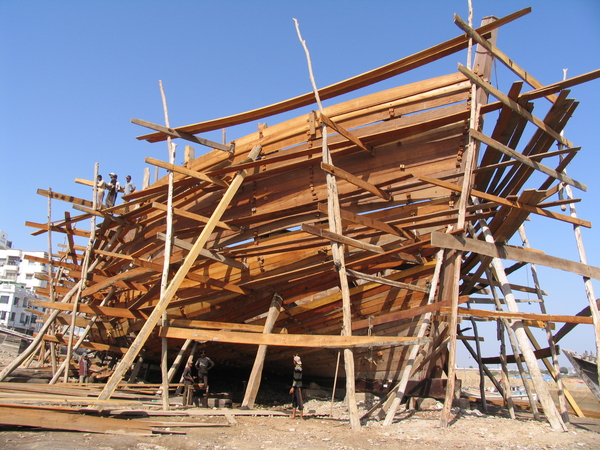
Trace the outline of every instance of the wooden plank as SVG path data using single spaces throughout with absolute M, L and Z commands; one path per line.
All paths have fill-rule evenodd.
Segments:
M 438 247 L 455 249 L 472 252 L 485 255 L 491 257 L 537 264 L 578 274 L 582 276 L 596 279 L 600 279 L 600 268 L 548 255 L 527 249 L 498 244 L 494 244 L 474 239 L 437 232 L 431 233 L 432 241 L 432 245 Z
M 232 331 L 195 330 L 170 327 L 162 327 L 159 332 L 159 336 L 178 339 L 190 339 L 206 341 L 252 345 L 282 346 L 287 347 L 328 348 L 352 348 L 382 346 L 397 346 L 422 344 L 429 342 L 429 338 L 422 338 L 391 336 L 360 336 L 326 335 L 286 334 L 271 334 L 243 333 Z
M 81 313 L 106 316 L 111 317 L 133 319 L 143 319 L 147 318 L 147 315 L 139 311 L 134 311 L 124 308 L 101 306 L 97 306 L 85 304 L 80 304 L 78 309 Z M 69 303 L 55 302 L 47 302 L 36 300 L 32 300 L 32 304 L 45 308 L 71 312 L 73 311 L 73 304 Z
M 343 179 L 350 183 L 375 195 L 385 200 L 393 200 L 393 197 L 388 193 L 382 190 L 376 186 L 361 179 L 344 170 L 327 163 L 321 161 L 321 168 L 325 171 L 335 176 Z
M 167 136 L 171 137 L 180 138 L 212 148 L 232 153 L 234 152 L 235 145 L 233 143 L 229 145 L 222 144 L 192 135 L 183 131 L 170 128 L 139 119 L 131 119 L 132 123 L 152 129 L 160 132 Z
M 567 323 L 588 324 L 592 324 L 592 319 L 589 317 L 543 314 L 539 313 L 528 313 L 520 312 L 516 313 L 504 311 L 493 311 L 472 309 L 458 308 L 459 315 L 493 319 L 503 318 L 515 320 L 531 320 L 543 322 L 558 322 Z M 448 308 L 441 308 L 441 313 L 447 313 L 449 312 Z
M 192 219 L 202 223 L 207 223 L 210 219 L 210 218 L 183 210 L 179 208 L 173 208 L 174 214 Z M 217 224 L 218 227 L 232 231 L 240 231 L 239 227 L 231 226 L 224 222 L 219 221 Z M 161 203 L 153 202 L 151 207 L 167 212 L 167 206 Z
M 199 256 L 213 260 L 241 270 L 247 270 L 248 268 L 247 264 L 236 260 L 232 258 L 226 257 L 216 252 L 209 250 L 203 249 L 199 252 Z M 176 246 L 188 250 L 192 250 L 193 244 L 187 242 L 177 238 L 173 238 L 173 244 Z M 158 239 L 165 240 L 166 238 L 165 233 L 158 233 L 157 236 Z
M 473 189 L 471 189 L 471 195 L 475 196 L 484 200 L 502 205 L 507 206 L 543 216 L 582 226 L 589 228 L 592 226 L 591 222 L 583 220 L 535 207 L 519 202 L 512 201 L 493 195 Z M 462 192 L 462 187 L 456 184 L 429 177 L 425 176 L 419 176 L 418 178 L 423 181 L 448 189 L 452 191 Z
M 384 253 L 383 248 L 347 237 L 332 232 L 318 227 L 302 223 L 302 231 L 316 236 L 343 244 L 349 245 L 353 247 L 359 248 L 376 253 Z
M 347 139 L 372 156 L 374 156 L 374 151 L 372 147 L 364 143 L 357 137 L 342 127 L 341 125 L 337 124 L 324 114 L 320 112 L 319 116 L 321 120 L 328 126 Z
M 93 342 L 88 340 L 81 343 L 80 347 L 81 347 L 97 351 L 106 351 L 118 353 L 122 354 L 126 354 L 129 348 L 125 348 L 116 346 Z M 43 339 L 46 341 L 58 343 L 64 345 L 68 345 L 69 341 L 62 336 L 58 335 L 44 335 Z
M 374 326 L 397 321 L 409 319 L 431 312 L 439 311 L 443 307 L 449 307 L 451 304 L 451 300 L 442 300 L 444 301 L 434 303 L 427 305 L 411 308 L 393 313 L 385 314 L 369 319 L 357 320 L 352 323 L 352 330 L 366 328 L 370 326 Z M 469 300 L 468 296 L 461 296 L 459 299 L 459 304 L 465 303 Z
M 229 186 L 226 182 L 216 177 L 207 175 L 203 173 L 191 170 L 184 167 L 169 163 L 164 162 L 150 157 L 146 157 L 145 162 L 165 169 L 174 172 L 180 173 L 213 184 L 224 187 Z
M 352 277 L 390 286 L 396 287 L 407 290 L 428 293 L 430 289 L 413 284 L 405 283 L 400 282 L 391 280 L 381 277 L 370 275 L 353 270 L 347 269 L 348 274 Z
M 91 208 L 93 207 L 93 202 L 75 197 L 51 191 L 41 189 L 37 189 L 37 194 L 54 199 L 61 200 L 73 204 L 85 206 Z
M 153 434 L 148 426 L 140 422 L 134 422 L 126 420 L 93 416 L 80 415 L 46 410 L 41 415 L 38 411 L 21 408 L 15 405 L 10 407 L 4 406 L 0 408 L 0 423 L 6 425 L 32 427 L 37 427 L 45 429 L 63 430 L 93 433 L 118 434 L 136 436 L 150 436 Z
M 50 227 L 51 231 L 58 232 L 70 235 L 74 235 L 86 238 L 90 238 L 90 232 L 84 230 L 76 229 L 70 228 L 72 229 L 66 229 L 56 225 L 53 225 Z M 45 232 L 49 231 L 48 230 L 48 224 L 39 224 L 34 222 L 26 221 L 24 226 L 41 229 Z M 31 235 L 37 235 L 41 232 L 36 232 Z
M 404 236 L 412 239 L 415 237 L 409 235 L 406 231 L 393 225 L 390 225 L 386 223 L 369 217 L 365 215 L 358 215 L 346 210 L 340 208 L 340 214 L 342 219 L 348 221 L 391 234 L 398 236 Z M 322 213 L 327 213 L 327 206 L 319 202 L 318 207 L 318 211 Z
M 584 191 L 588 191 L 586 185 L 575 180 L 544 165 L 539 163 L 524 155 L 510 148 L 474 129 L 470 129 L 469 132 L 472 137 L 477 140 L 526 165 L 545 174 Z

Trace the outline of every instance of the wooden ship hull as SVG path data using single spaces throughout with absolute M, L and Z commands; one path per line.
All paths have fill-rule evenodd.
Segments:
M 212 150 L 195 159 L 189 147 L 183 167 L 147 157 L 147 163 L 170 170 L 172 174 L 141 190 L 123 196 L 124 204 L 94 212 L 91 202 L 70 200 L 83 215 L 52 223 L 52 230 L 74 235 L 73 223 L 92 218 L 104 219 L 88 233 L 77 232 L 91 241 L 86 249 L 71 244 L 60 260 L 55 258 L 54 303 L 40 303 L 52 312 L 46 322 L 85 327 L 96 316 L 81 347 L 113 354 L 121 360 L 103 395 L 110 396 L 111 385 L 128 376 L 139 355 L 149 361 L 160 361 L 167 342 L 169 363 L 199 345 L 222 367 L 233 368 L 245 378 L 265 347 L 263 370 L 290 374 L 295 353 L 303 357 L 305 379 L 349 376 L 372 390 L 386 390 L 402 379 L 437 378 L 453 367 L 453 350 L 457 337 L 457 315 L 477 315 L 457 307 L 490 286 L 484 275 L 496 253 L 513 251 L 505 245 L 531 213 L 585 227 L 590 223 L 540 206 L 565 183 L 582 189 L 586 187 L 560 173 L 566 162 L 555 170 L 541 164 L 545 157 L 556 156 L 551 147 L 559 140 L 567 162 L 577 153 L 573 145 L 559 135 L 577 105 L 563 88 L 599 77 L 597 72 L 544 87 L 528 76 L 533 89 L 522 93 L 523 83 L 515 83 L 506 95 L 489 85 L 493 54 L 478 50 L 473 71 L 461 66 L 458 72 L 362 96 L 276 124 L 260 126 L 258 131 L 223 145 L 200 138 L 200 133 L 256 120 L 315 103 L 313 93 L 243 114 L 172 129 L 139 120 L 133 121 L 156 131 L 138 138 L 149 142 L 182 139 L 195 146 L 208 145 Z M 466 34 L 432 48 L 318 91 L 322 99 L 346 94 L 467 48 Z M 485 24 L 474 33 L 493 44 L 497 28 L 525 14 L 527 10 Z M 553 102 L 545 117 L 538 119 L 529 112 L 535 99 Z M 68 344 L 67 336 L 42 330 L 46 341 Z M 530 179 L 537 170 L 549 178 L 540 185 L 532 185 Z M 536 128 L 529 138 L 520 143 L 527 126 Z M 483 117 L 491 132 L 482 134 Z M 41 192 L 59 199 L 61 194 Z

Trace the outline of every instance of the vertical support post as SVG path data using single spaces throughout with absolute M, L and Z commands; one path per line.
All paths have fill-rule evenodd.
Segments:
M 440 427 L 446 428 L 449 422 L 455 387 L 456 346 L 458 298 L 459 283 L 461 266 L 462 252 L 454 251 L 448 259 L 453 262 L 447 267 L 452 275 L 452 281 L 448 280 L 452 295 L 452 300 L 450 320 L 450 335 L 448 361 L 448 379 L 445 399 L 440 420 Z M 457 226 L 457 230 L 465 227 L 466 212 L 472 183 L 473 171 L 477 162 L 477 158 L 479 143 L 469 135 L 467 139 L 466 152 L 462 165 L 464 171 L 462 187 L 462 193 L 459 200 Z M 485 92 L 477 89 L 476 85 L 472 82 L 471 91 L 471 107 L 469 128 L 477 130 L 481 124 L 479 118 L 480 105 L 486 103 L 487 99 Z M 488 78 L 491 71 L 491 65 L 493 58 L 486 50 L 478 45 L 479 52 L 476 57 L 475 62 L 476 72 Z M 482 20 L 482 26 L 497 19 L 488 16 Z M 494 44 L 496 37 L 496 33 L 492 33 L 490 40 Z
M 351 309 L 350 294 L 344 257 L 343 245 L 334 241 L 330 242 L 334 264 L 339 276 L 342 295 L 342 314 L 343 318 L 342 335 L 351 336 Z M 346 394 L 349 410 L 350 424 L 353 431 L 361 428 L 355 396 L 355 372 L 353 350 L 346 348 L 344 352 L 344 358 L 346 377 Z M 328 195 L 328 206 L 329 230 L 337 234 L 342 234 L 342 224 L 339 204 L 338 191 L 335 176 L 326 172 Z M 312 67 L 309 52 L 305 42 L 302 38 L 297 20 L 293 19 L 295 23 L 298 36 L 306 54 L 310 76 L 319 110 L 323 114 L 323 109 L 312 71 Z M 322 162 L 333 165 L 327 142 L 327 126 L 323 121 L 322 130 Z
M 69 337 L 68 342 L 66 359 L 67 363 L 65 367 L 64 378 L 64 382 L 68 384 L 68 376 L 71 357 L 72 356 L 73 338 L 75 333 L 78 304 L 81 298 L 81 294 L 86 282 L 88 268 L 95 238 L 96 224 L 96 216 L 91 214 L 90 232 L 90 236 L 82 265 L 82 281 L 79 285 L 75 299 L 73 303 L 73 307 Z M 97 183 L 94 181 L 93 194 L 93 206 L 95 211 L 97 193 Z M 92 180 L 97 180 L 99 167 L 99 163 L 95 163 L 94 168 L 94 176 Z
M 260 386 L 260 382 L 268 345 L 259 345 L 257 353 L 249 379 L 244 397 L 241 406 L 243 408 L 247 408 L 252 409 Z M 282 306 L 283 301 L 280 295 L 275 293 L 272 300 L 262 334 L 270 334 L 278 317 Z
M 171 171 L 168 178 L 169 182 L 168 186 L 167 217 L 163 269 L 161 281 L 161 298 L 167 289 L 173 238 L 173 191 L 174 173 Z M 163 410 L 168 411 L 169 407 L 168 355 L 168 338 L 164 336 L 161 340 L 161 360 L 162 390 Z M 160 89 L 164 111 L 166 128 L 170 128 L 170 124 L 167 105 L 162 80 L 159 80 Z M 175 161 L 175 153 L 176 145 L 172 143 L 171 137 L 167 137 L 170 164 L 174 165 Z M 161 324 L 164 328 L 168 326 L 168 319 L 166 309 L 162 313 Z

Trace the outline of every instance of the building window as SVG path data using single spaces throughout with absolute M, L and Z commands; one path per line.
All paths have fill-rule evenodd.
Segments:
M 8 304 L 9 302 L 10 297 L 6 295 L 1 295 L 0 298 L 0 304 Z
M 18 306 L 19 302 L 19 298 L 18 297 L 14 297 L 13 305 L 16 306 Z
M 10 314 L 10 318 L 9 320 L 14 322 L 15 318 L 15 312 L 11 312 Z
M 0 320 L 4 320 L 6 319 L 7 311 L 0 311 Z
M 9 256 L 8 259 L 8 264 L 11 265 L 19 265 L 20 261 L 20 258 L 15 256 Z
M 33 274 L 26 274 L 26 280 L 29 280 L 33 279 Z
M 7 261 L 6 258 L 0 258 L 0 266 L 4 266 L 5 265 Z
M 21 324 L 25 324 L 26 323 L 25 321 L 26 315 L 25 313 L 21 313 L 20 316 L 20 322 Z

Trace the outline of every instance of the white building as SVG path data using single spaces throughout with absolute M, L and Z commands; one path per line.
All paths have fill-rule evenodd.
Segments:
M 8 241 L 8 237 L 7 233 L 6 233 L 1 230 L 0 231 L 0 249 L 7 249 L 12 247 L 12 242 Z
M 36 293 L 36 289 L 45 287 L 47 283 L 43 278 L 47 275 L 46 264 L 32 261 L 25 259 L 25 255 L 30 255 L 46 259 L 48 255 L 44 252 L 29 252 L 8 248 L 10 249 L 0 249 L 0 326 L 7 327 L 23 333 L 31 333 L 38 330 L 41 325 L 36 323 L 37 316 L 31 310 L 42 311 L 44 310 L 33 305 L 31 301 L 40 298 Z

